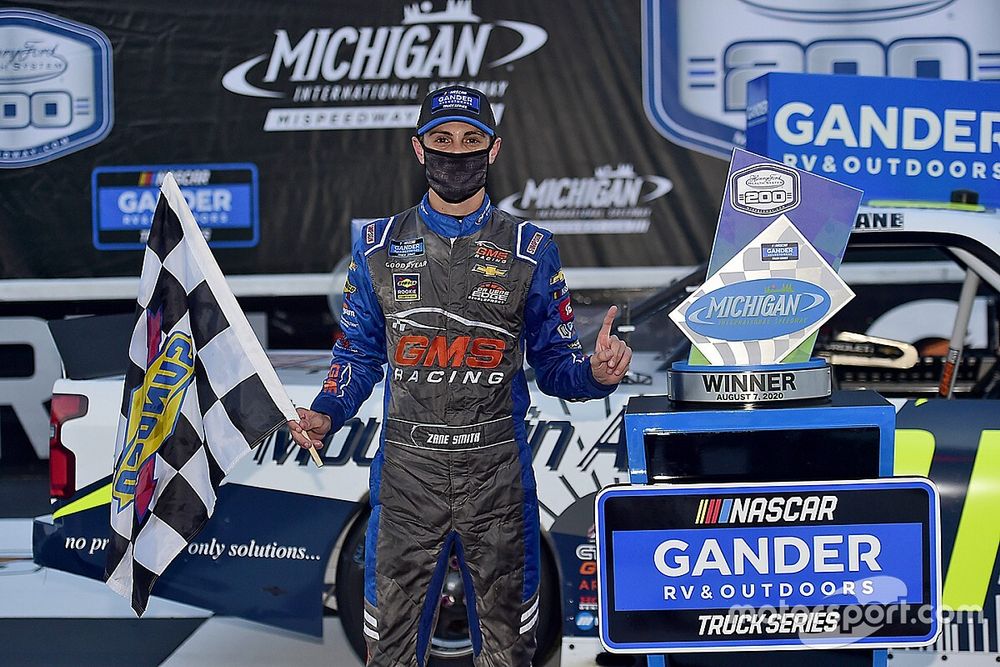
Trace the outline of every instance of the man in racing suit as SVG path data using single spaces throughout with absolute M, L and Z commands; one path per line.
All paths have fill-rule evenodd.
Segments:
M 413 145 L 431 187 L 419 205 L 392 217 L 367 224 L 355 245 L 346 283 L 341 326 L 346 337 L 335 344 L 329 374 L 310 410 L 300 409 L 300 421 L 289 426 L 301 446 L 320 446 L 319 438 L 340 428 L 366 400 L 388 364 L 381 445 L 371 468 L 371 510 L 366 541 L 365 632 L 371 666 L 424 665 L 450 556 L 456 556 L 464 581 L 471 639 L 477 665 L 523 667 L 531 663 L 538 612 L 539 544 L 538 510 L 525 425 L 530 400 L 523 365 L 525 354 L 542 392 L 573 401 L 610 395 L 628 368 L 632 350 L 609 333 L 616 309 L 608 311 L 594 357 L 583 355 L 576 335 L 570 298 L 551 233 L 495 208 L 485 193 L 485 174 L 501 146 L 488 100 L 478 91 L 455 86 L 431 93 L 424 102 Z

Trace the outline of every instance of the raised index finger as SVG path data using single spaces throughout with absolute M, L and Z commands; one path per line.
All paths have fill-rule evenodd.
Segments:
M 597 340 L 599 345 L 604 346 L 608 345 L 608 340 L 614 320 L 618 312 L 618 309 L 616 305 L 612 305 L 609 309 L 605 317 Z

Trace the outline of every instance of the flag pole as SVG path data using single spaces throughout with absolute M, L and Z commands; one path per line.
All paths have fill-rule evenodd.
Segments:
M 315 447 L 310 446 L 306 449 L 308 449 L 310 456 L 316 467 L 321 468 L 324 464 Z M 312 438 L 307 430 L 302 430 L 303 434 L 310 440 L 312 440 Z

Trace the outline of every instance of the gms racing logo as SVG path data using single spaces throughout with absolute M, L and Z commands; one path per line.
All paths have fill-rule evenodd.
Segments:
M 521 191 L 499 201 L 498 207 L 515 215 L 536 221 L 554 233 L 646 233 L 650 224 L 652 209 L 648 204 L 671 191 L 673 182 L 664 177 L 652 175 L 638 176 L 631 164 L 620 164 L 616 167 L 609 165 L 597 167 L 592 176 L 579 178 L 571 177 L 546 178 L 539 181 L 529 178 Z
M 392 381 L 399 382 L 499 385 L 505 380 L 506 374 L 501 365 L 508 351 L 515 349 L 516 335 L 502 327 L 489 323 L 468 319 L 438 307 L 420 307 L 387 314 L 393 333 L 390 349 L 394 350 L 391 356 Z M 456 330 L 461 330 L 461 335 L 453 335 Z
M 191 335 L 181 332 L 174 332 L 160 345 L 159 316 L 151 316 L 148 323 L 149 343 L 147 369 L 141 385 L 133 389 L 126 405 L 127 415 L 123 447 L 116 463 L 111 494 L 116 503 L 116 510 L 119 514 L 135 501 L 135 514 L 138 521 L 142 521 L 148 511 L 156 486 L 154 455 L 173 432 L 181 414 L 181 408 L 188 388 L 194 376 L 194 348 Z
M 966 80 L 1000 80 L 1000 4 L 992 0 L 861 0 L 847 4 L 839 0 L 715 0 L 643 0 L 642 35 L 644 103 L 648 119 L 659 132 L 677 144 L 728 159 L 733 146 L 743 146 L 747 109 L 747 82 L 769 72 L 840 74 Z
M 487 70 L 507 66 L 542 48 L 549 34 L 539 26 L 512 20 L 485 21 L 474 13 L 471 0 L 448 0 L 444 8 L 436 11 L 434 3 L 426 0 L 405 6 L 400 26 L 317 26 L 300 33 L 278 28 L 269 51 L 235 65 L 223 76 L 222 86 L 237 95 L 282 100 L 303 106 L 270 109 L 265 120 L 264 131 L 332 129 L 412 128 L 416 125 L 420 99 L 428 92 L 457 82 L 480 90 L 493 100 L 502 98 L 510 82 L 488 78 Z M 504 104 L 493 104 L 498 123 Z

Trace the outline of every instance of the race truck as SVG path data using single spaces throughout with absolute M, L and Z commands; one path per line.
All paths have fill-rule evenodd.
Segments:
M 839 388 L 875 388 L 897 405 L 895 473 L 931 477 L 941 491 L 944 579 L 943 600 L 949 610 L 940 639 L 929 649 L 893 651 L 894 664 L 921 664 L 949 658 L 995 665 L 1000 658 L 1000 562 L 996 559 L 1000 538 L 1000 401 L 1000 375 L 997 352 L 1000 341 L 1000 215 L 977 206 L 907 207 L 862 206 L 841 272 L 859 296 L 821 331 L 818 353 L 830 359 Z M 263 443 L 224 480 L 212 520 L 156 583 L 154 595 L 304 633 L 321 634 L 323 614 L 337 613 L 357 654 L 362 655 L 362 594 L 369 467 L 377 447 L 382 414 L 380 385 L 356 416 L 326 441 L 319 470 L 281 429 Z M 540 393 L 528 372 L 532 402 L 527 423 L 543 526 L 538 665 L 559 651 L 560 665 L 630 664 L 603 653 L 598 638 L 593 502 L 599 488 L 626 480 L 622 410 L 631 396 L 665 392 L 668 365 L 687 356 L 688 345 L 666 314 L 705 278 L 703 268 L 650 295 L 602 291 L 577 292 L 574 305 L 581 320 L 612 299 L 625 307 L 617 329 L 635 349 L 631 373 L 616 393 L 605 399 L 572 404 Z M 51 408 L 50 452 L 52 512 L 33 521 L 34 560 L 40 565 L 97 579 L 103 576 L 109 521 L 110 481 L 123 376 L 100 377 L 79 358 L 80 337 L 61 335 L 66 376 L 55 383 Z M 453 568 L 441 591 L 439 619 L 430 648 L 435 665 L 468 664 L 471 648 L 461 576 Z M 308 406 L 325 377 L 330 353 L 322 352 L 273 352 L 270 358 L 294 402 Z M 946 377 L 951 400 L 939 397 L 942 374 Z M 92 334 L 85 345 L 92 350 L 98 337 Z

